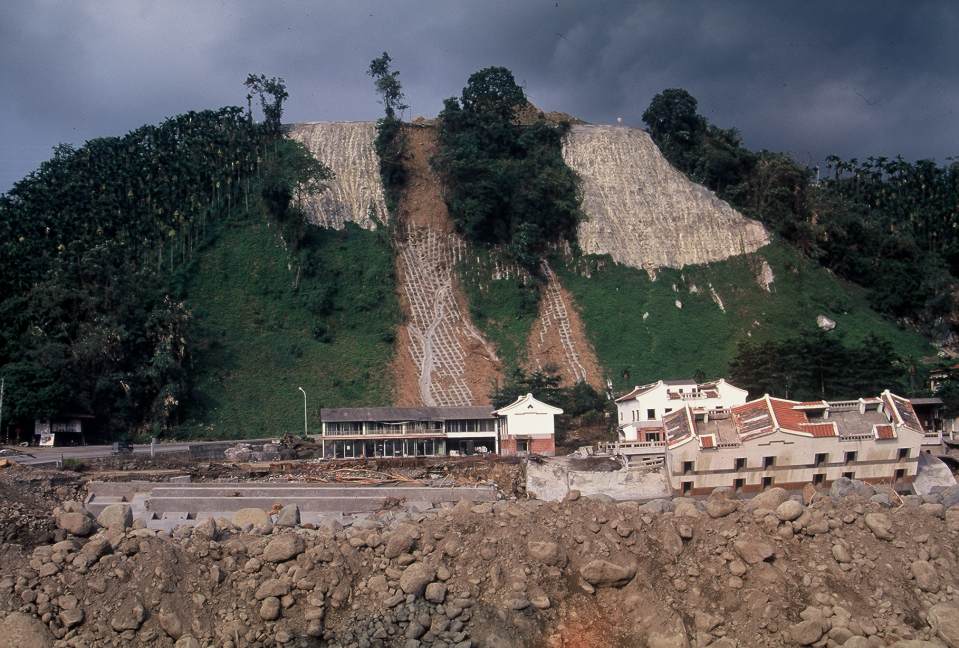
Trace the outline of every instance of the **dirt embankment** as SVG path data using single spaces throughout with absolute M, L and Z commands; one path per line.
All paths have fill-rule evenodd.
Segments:
M 959 508 L 946 508 L 959 494 L 893 501 L 892 507 L 865 498 L 870 494 L 845 487 L 834 498 L 808 491 L 808 505 L 775 488 L 745 504 L 720 491 L 705 503 L 682 499 L 639 505 L 583 498 L 573 492 L 562 502 L 510 500 L 475 505 L 466 501 L 441 510 L 390 509 L 344 528 L 333 520 L 316 529 L 275 527 L 266 522 L 241 528 L 226 520 L 202 520 L 166 536 L 124 518 L 122 504 L 104 511 L 96 526 L 74 499 L 53 510 L 53 497 L 42 498 L 56 535 L 0 547 L 0 646 L 357 646 L 716 646 L 951 646 L 959 643 L 959 565 L 956 554 Z M 43 472 L 17 468 L 1 480 L 16 493 Z

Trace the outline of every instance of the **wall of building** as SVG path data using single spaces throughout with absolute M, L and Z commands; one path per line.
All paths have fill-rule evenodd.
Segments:
M 535 438 L 529 441 L 529 453 L 539 454 L 545 456 L 555 456 L 555 446 L 554 437 L 550 436 L 549 438 Z M 510 456 L 517 454 L 518 440 L 511 436 L 500 442 L 501 455 Z
M 684 483 L 692 481 L 691 494 L 709 494 L 716 487 L 736 487 L 738 479 L 743 492 L 759 492 L 770 485 L 791 489 L 801 489 L 805 484 L 817 482 L 827 486 L 840 477 L 847 476 L 874 484 L 895 482 L 898 469 L 902 471 L 898 483 L 910 483 L 915 479 L 921 436 L 908 430 L 900 430 L 898 439 L 886 441 L 865 440 L 841 441 L 837 438 L 813 438 L 779 432 L 747 442 L 735 448 L 700 449 L 697 439 L 667 450 L 667 462 L 670 485 L 676 493 L 684 493 Z M 847 452 L 856 452 L 856 459 L 850 463 L 845 461 Z M 817 465 L 815 457 L 825 453 L 825 461 Z M 773 457 L 772 466 L 764 467 L 765 457 Z M 737 459 L 745 459 L 745 467 L 737 469 Z M 908 457 L 899 459 L 901 449 L 908 451 Z M 692 462 L 692 470 L 686 470 L 688 462 Z

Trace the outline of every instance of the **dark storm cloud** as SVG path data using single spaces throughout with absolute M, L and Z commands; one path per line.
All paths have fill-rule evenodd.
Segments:
M 62 141 L 78 145 L 93 137 L 119 134 L 182 112 L 245 103 L 244 79 L 250 71 L 285 78 L 290 95 L 284 121 L 376 119 L 382 113 L 365 72 L 371 59 L 388 50 L 398 70 L 413 114 L 435 116 L 446 97 L 459 95 L 470 73 L 491 65 L 507 66 L 541 109 L 564 111 L 594 123 L 618 123 L 642 127 L 641 116 L 654 94 L 670 87 L 684 87 L 698 99 L 700 112 L 719 127 L 738 127 L 748 147 L 788 151 L 815 164 L 832 152 L 845 158 L 903 154 L 908 160 L 959 155 L 956 120 L 959 7 L 952 2 L 652 2 L 507 0 L 482 2 L 391 1 L 307 2 L 74 1 L 69 3 L 19 2 L 0 5 L 0 78 L 5 92 L 0 107 L 0 191 L 49 158 L 51 147 Z

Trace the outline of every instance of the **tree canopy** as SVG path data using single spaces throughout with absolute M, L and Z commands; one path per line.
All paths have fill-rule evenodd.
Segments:
M 515 123 L 516 109 L 526 104 L 525 95 L 507 68 L 491 67 L 472 74 L 460 97 L 447 99 L 439 116 L 439 138 L 442 150 L 430 160 L 446 186 L 445 198 L 456 228 L 468 239 L 479 244 L 502 245 L 517 262 L 535 273 L 541 257 L 549 243 L 564 239 L 577 251 L 577 225 L 585 216 L 576 173 L 566 165 L 562 157 L 562 139 L 571 127 L 567 121 L 555 127 L 539 121 L 527 126 Z

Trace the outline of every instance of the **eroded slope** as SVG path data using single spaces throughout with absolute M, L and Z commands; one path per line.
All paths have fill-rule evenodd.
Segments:
M 572 128 L 564 147 L 564 159 L 581 176 L 584 195 L 584 208 L 590 219 L 579 226 L 579 239 L 583 252 L 589 254 L 610 254 L 615 262 L 652 271 L 661 266 L 681 268 L 685 265 L 709 263 L 756 250 L 769 242 L 768 234 L 760 223 L 745 218 L 706 188 L 690 182 L 668 163 L 645 132 L 632 128 L 613 126 L 578 125 Z

